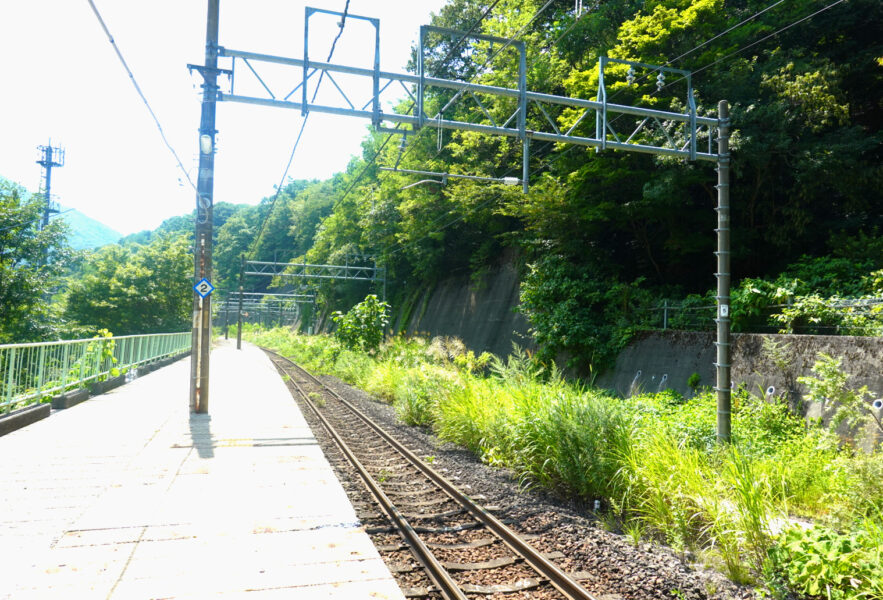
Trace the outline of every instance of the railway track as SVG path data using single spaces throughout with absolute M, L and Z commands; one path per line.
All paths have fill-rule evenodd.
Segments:
M 558 556 L 540 553 L 525 539 L 492 514 L 495 507 L 479 505 L 480 497 L 470 498 L 441 474 L 395 439 L 332 389 L 283 356 L 266 350 L 279 371 L 285 375 L 290 389 L 315 415 L 364 484 L 365 490 L 354 504 L 359 515 L 407 596 L 444 599 L 492 598 L 575 599 L 594 600 L 592 596 L 553 562 Z

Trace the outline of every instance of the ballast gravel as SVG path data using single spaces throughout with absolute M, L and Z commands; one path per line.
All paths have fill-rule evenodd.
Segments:
M 595 514 L 590 508 L 537 489 L 524 490 L 509 471 L 482 464 L 472 453 L 449 443 L 442 442 L 427 429 L 405 425 L 398 420 L 393 407 L 333 377 L 323 376 L 321 380 L 376 421 L 417 455 L 432 461 L 432 466 L 486 506 L 493 506 L 495 515 L 509 523 L 519 533 L 534 534 L 530 542 L 543 552 L 560 552 L 564 556 L 556 560 L 559 567 L 577 578 L 584 587 L 599 600 L 655 600 L 667 598 L 681 600 L 746 600 L 758 597 L 753 588 L 737 585 L 715 570 L 688 563 L 688 556 L 681 555 L 666 547 L 641 541 L 636 544 L 628 537 L 605 529 L 603 515 Z M 321 442 L 327 436 L 322 430 L 314 432 Z

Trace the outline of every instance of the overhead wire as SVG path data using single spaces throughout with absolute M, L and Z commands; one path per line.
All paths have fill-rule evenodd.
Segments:
M 842 3 L 846 0 L 836 0 L 836 1 L 794 22 L 756 41 L 728 54 L 721 58 L 692 72 L 694 75 L 703 71 L 723 61 L 733 57 L 748 49 L 769 39 L 815 16 L 832 8 L 837 5 Z
M 342 203 L 363 177 L 372 164 L 377 165 L 376 161 L 391 139 L 394 134 L 390 132 L 370 161 L 367 161 L 357 176 L 351 183 L 340 198 L 335 203 L 336 205 Z M 493 9 L 501 0 L 494 0 L 485 10 L 482 14 L 451 48 L 446 55 L 439 63 L 444 64 L 448 59 L 452 57 L 454 52 L 471 34 L 490 13 Z M 409 110 L 416 104 L 412 101 L 408 109 Z M 401 125 L 397 125 L 395 129 L 399 129 Z M 437 70 L 434 75 L 438 74 Z
M 713 66 L 731 58 L 750 48 L 767 40 L 790 28 L 815 16 L 846 0 L 836 0 L 836 1 L 806 16 L 783 27 L 776 31 L 738 49 L 700 68 L 690 72 L 693 76 Z M 666 63 L 662 66 L 669 65 L 728 33 L 746 24 L 758 16 L 781 4 L 785 0 L 779 0 L 765 8 L 699 45 Z M 650 93 L 651 97 L 659 92 L 682 81 L 687 78 L 683 76 L 664 85 L 657 90 Z M 611 96 L 612 100 L 623 91 L 619 90 Z M 623 116 L 618 115 L 611 124 Z M 651 71 L 650 75 L 646 75 L 642 78 L 649 77 L 655 71 Z
M 741 27 L 779 5 L 786 1 L 784 0 L 777 0 L 764 8 L 723 31 L 674 58 L 667 61 L 661 66 L 666 67 L 686 57 L 716 40 Z M 659 69 L 654 69 L 636 80 L 636 82 L 642 81 L 652 76 Z M 617 91 L 610 97 L 612 99 L 621 92 Z
M 678 61 L 704 47 L 714 41 L 743 26 L 763 14 L 783 3 L 786 0 L 776 0 L 776 1 L 741 21 L 688 50 L 676 57 L 665 62 L 662 67 L 668 66 Z M 651 77 L 655 73 L 660 72 L 662 69 L 653 69 L 636 80 L 636 84 Z M 683 77 L 664 85 L 656 91 L 650 93 L 651 96 L 655 95 L 660 91 L 683 80 Z M 622 89 L 614 92 L 607 101 L 614 99 L 623 93 Z M 624 116 L 620 114 L 610 121 L 611 126 Z M 544 147 L 547 148 L 555 143 L 554 142 L 550 142 Z M 569 152 L 570 148 L 564 152 Z
M 116 43 L 98 9 L 92 0 L 87 0 L 122 65 L 127 73 L 136 91 L 145 105 L 153 120 L 165 145 L 174 157 L 180 170 L 194 191 L 197 191 L 196 185 L 192 181 L 179 156 L 167 138 L 159 120 L 150 105 L 145 95 L 137 82 L 133 73 Z
M 269 208 L 262 222 L 257 235 L 253 241 L 247 254 L 249 257 L 253 257 L 268 222 L 273 213 L 276 203 L 284 185 L 285 180 L 290 169 L 296 151 L 305 129 L 310 114 L 308 111 L 302 120 L 301 126 L 291 151 L 287 164 L 277 187 Z M 335 50 L 338 41 L 342 35 L 345 25 L 349 7 L 350 0 L 346 0 L 341 20 L 339 23 L 339 30 L 331 45 L 330 51 L 326 62 L 330 62 Z M 311 99 L 311 103 L 315 102 L 325 72 L 323 71 L 320 76 Z
M 711 67 L 736 56 L 746 50 L 776 36 L 781 33 L 845 1 L 846 0 L 836 0 L 836 1 L 777 30 L 718 59 L 689 73 L 693 76 Z M 781 0 L 738 23 L 739 26 L 743 25 L 759 15 L 781 3 Z M 657 90 L 648 95 L 653 96 L 665 89 L 678 83 L 687 78 L 683 76 L 664 85 Z M 736 28 L 735 26 L 709 40 L 716 39 Z M 620 114 L 611 121 L 611 125 L 624 116 Z M 709 42 L 706 42 L 681 56 L 684 56 L 704 45 Z M 623 90 L 619 90 L 611 96 L 611 99 L 617 96 Z
M 26 227 L 42 220 L 45 216 L 41 215 L 36 218 L 30 220 L 17 223 L 0 228 L 0 232 L 2 232 L 21 227 Z M 49 218 L 57 217 L 63 214 L 65 214 L 74 210 L 75 209 L 71 208 L 57 213 Z

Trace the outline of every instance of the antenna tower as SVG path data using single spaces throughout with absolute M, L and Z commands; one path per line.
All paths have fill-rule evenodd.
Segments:
M 44 198 L 45 202 L 44 211 L 41 229 L 45 228 L 48 224 L 51 213 L 59 213 L 58 204 L 52 200 L 51 191 L 51 176 L 53 167 L 62 167 L 64 164 L 64 149 L 57 147 L 53 147 L 50 140 L 48 145 L 38 147 L 40 154 L 40 159 L 36 162 L 43 167 L 41 177 L 39 192 Z

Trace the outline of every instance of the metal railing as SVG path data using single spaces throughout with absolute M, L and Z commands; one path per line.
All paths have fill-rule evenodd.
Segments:
M 40 401 L 44 398 L 123 374 L 153 362 L 191 350 L 191 332 L 137 335 L 39 343 L 0 345 L 0 414 Z
M 701 331 L 708 330 L 713 330 L 716 311 L 716 305 L 696 305 L 664 300 L 662 305 L 643 309 L 652 315 L 645 324 L 650 327 L 663 330 L 672 329 L 685 329 Z
M 810 301 L 814 307 L 822 307 L 827 310 L 826 319 L 807 311 L 806 318 L 813 317 L 809 322 L 787 324 L 794 334 L 860 335 L 878 335 L 883 327 L 883 298 L 872 297 L 854 298 L 821 298 L 814 296 L 802 296 L 797 298 L 789 298 L 786 303 L 768 304 L 755 309 L 755 314 L 739 317 L 739 325 L 744 332 L 761 333 L 779 333 L 787 326 L 774 318 L 788 309 Z M 716 312 L 716 305 L 702 305 L 686 302 L 663 300 L 661 305 L 640 309 L 651 316 L 642 321 L 642 325 L 650 328 L 704 331 L 713 329 Z M 865 318 L 866 322 L 861 324 L 850 323 L 838 320 L 849 316 Z M 733 309 L 739 309 L 738 302 L 733 302 Z M 799 313 L 794 319 L 800 321 Z

